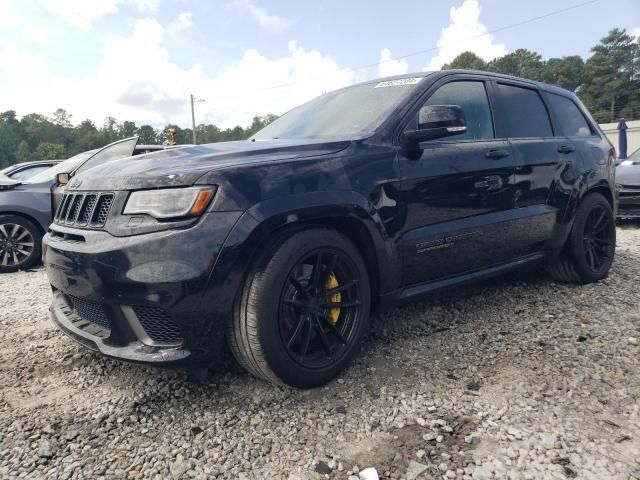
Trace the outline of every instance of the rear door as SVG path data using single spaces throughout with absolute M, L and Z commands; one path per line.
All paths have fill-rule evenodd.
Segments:
M 516 166 L 514 184 L 514 208 L 520 211 L 523 221 L 519 230 L 515 232 L 513 240 L 518 245 L 518 254 L 523 255 L 542 250 L 546 242 L 551 238 L 559 213 L 558 202 L 555 196 L 563 188 L 558 183 L 561 179 L 562 172 L 576 157 L 576 147 L 569 139 L 555 136 L 548 108 L 537 87 L 524 83 L 496 81 L 493 85 L 496 104 L 496 128 L 498 135 L 508 139 L 512 147 Z

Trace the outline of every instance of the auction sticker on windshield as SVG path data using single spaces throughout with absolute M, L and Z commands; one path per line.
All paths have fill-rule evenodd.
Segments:
M 414 77 L 410 78 L 386 81 L 378 83 L 374 88 L 380 88 L 397 86 L 410 85 L 414 85 L 418 83 L 422 80 L 422 77 Z

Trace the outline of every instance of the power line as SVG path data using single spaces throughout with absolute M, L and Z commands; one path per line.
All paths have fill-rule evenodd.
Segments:
M 455 42 L 450 43 L 446 45 L 432 47 L 410 53 L 387 60 L 355 67 L 346 68 L 342 70 L 354 72 L 374 67 L 396 60 L 403 59 L 435 51 L 443 47 L 445 48 L 496 33 L 524 25 L 543 19 L 602 1 L 600 0 L 588 0 L 588 1 L 577 4 L 550 12 L 515 23 L 494 29 L 481 34 L 465 38 Z M 264 91 L 283 88 L 326 78 L 325 76 L 321 76 L 262 88 L 255 91 Z

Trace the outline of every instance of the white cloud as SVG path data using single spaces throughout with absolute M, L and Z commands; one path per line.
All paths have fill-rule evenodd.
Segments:
M 179 33 L 192 27 L 193 25 L 191 19 L 192 15 L 190 11 L 186 11 L 180 13 L 175 21 L 169 24 L 167 28 L 168 33 L 173 36 Z
M 28 77 L 43 71 L 45 66 L 44 62 L 37 56 L 17 50 L 15 46 L 11 45 L 0 46 L 0 57 L 2 60 L 0 63 L 0 73 L 4 73 L 8 76 L 15 77 Z
M 32 26 L 28 26 L 23 29 L 22 34 L 23 38 L 28 41 L 35 43 L 42 43 L 46 42 L 49 38 L 49 33 L 48 29 L 42 27 Z
M 69 24 L 82 29 L 88 29 L 92 26 L 94 22 L 107 15 L 116 13 L 119 9 L 120 5 L 129 4 L 133 6 L 142 12 L 151 11 L 156 11 L 160 0 L 66 0 L 62 1 L 58 0 L 38 0 L 42 7 L 57 15 Z
M 159 5 L 160 0 L 129 0 L 129 2 L 142 12 L 152 12 L 156 11 Z
M 480 20 L 481 7 L 478 0 L 465 0 L 459 8 L 454 7 L 450 8 L 450 24 L 442 29 L 440 38 L 437 44 L 439 50 L 436 56 L 432 58 L 425 70 L 438 70 L 446 63 L 451 61 L 459 54 L 465 51 L 471 51 L 488 61 L 507 53 L 505 45 L 494 43 L 492 35 L 487 35 L 487 28 Z
M 270 58 L 254 49 L 246 50 L 241 58 L 229 65 L 216 75 L 207 75 L 199 64 L 185 69 L 172 62 L 164 44 L 169 31 L 154 19 L 140 19 L 135 22 L 132 32 L 127 36 L 113 35 L 106 41 L 99 69 L 93 74 L 82 77 L 77 75 L 57 76 L 37 75 L 5 85 L 0 91 L 0 105 L 14 109 L 20 114 L 35 112 L 48 114 L 59 107 L 66 108 L 76 121 L 88 118 L 101 125 L 105 116 L 115 116 L 119 121 L 132 120 L 139 124 L 146 123 L 159 127 L 169 123 L 187 126 L 191 123 L 189 104 L 190 92 L 207 101 L 196 105 L 196 119 L 198 123 L 214 123 L 224 128 L 249 124 L 254 115 L 270 113 L 281 114 L 293 107 L 320 94 L 353 83 L 354 73 L 350 70 L 339 67 L 334 60 L 316 51 L 304 49 L 294 41 L 289 43 L 288 53 L 278 58 Z M 289 85 L 284 88 L 269 88 L 276 85 Z
M 391 52 L 388 48 L 383 48 L 380 53 L 378 69 L 379 76 L 384 77 L 407 73 L 408 69 L 408 64 L 406 60 L 402 59 L 395 59 L 392 57 Z
M 286 29 L 290 25 L 290 21 L 288 19 L 278 16 L 270 14 L 262 8 L 258 7 L 250 0 L 235 0 L 232 4 L 246 12 L 257 21 L 260 26 L 266 30 L 274 32 L 280 32 Z
M 640 37 L 640 27 L 636 27 L 636 28 L 631 29 L 631 35 L 632 35 L 637 38 Z

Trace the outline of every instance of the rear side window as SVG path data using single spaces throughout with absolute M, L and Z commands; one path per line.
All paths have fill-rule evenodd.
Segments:
M 497 114 L 496 123 L 499 137 L 517 138 L 538 137 L 552 137 L 552 128 L 547 110 L 538 92 L 532 89 L 502 84 L 497 84 L 498 102 L 499 107 Z
M 569 136 L 591 136 L 593 133 L 589 125 L 584 116 L 575 103 L 569 98 L 556 94 L 548 93 L 547 98 L 560 124 L 563 134 Z
M 434 92 L 424 105 L 456 105 L 461 107 L 465 115 L 467 126 L 467 131 L 463 134 L 443 140 L 448 142 L 462 140 L 487 139 L 494 138 L 493 126 L 490 108 L 485 88 L 484 83 L 480 81 L 455 81 L 444 85 Z

